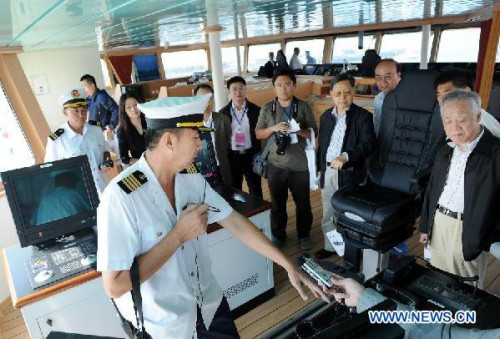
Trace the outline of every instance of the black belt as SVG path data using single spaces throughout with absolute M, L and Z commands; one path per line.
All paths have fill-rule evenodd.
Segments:
M 458 220 L 462 220 L 463 218 L 462 213 L 454 212 L 442 206 L 438 205 L 437 207 L 440 212 L 450 217 Z

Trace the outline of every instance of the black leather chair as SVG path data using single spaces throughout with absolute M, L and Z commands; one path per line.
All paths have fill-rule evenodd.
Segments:
M 397 88 L 386 96 L 383 104 L 381 122 L 377 145 L 369 162 L 368 175 L 365 184 L 344 187 L 334 194 L 331 201 L 337 222 L 337 229 L 343 236 L 346 243 L 346 254 L 343 262 L 349 262 L 354 269 L 359 271 L 360 249 L 370 249 L 385 252 L 411 236 L 414 229 L 414 223 L 420 212 L 421 201 L 425 188 L 426 179 L 429 175 L 435 153 L 444 142 L 445 136 L 433 84 L 436 74 L 429 71 L 414 71 L 404 75 Z

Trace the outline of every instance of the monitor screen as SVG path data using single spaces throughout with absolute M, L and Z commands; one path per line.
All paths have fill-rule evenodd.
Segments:
M 89 165 L 87 155 L 9 171 L 2 173 L 2 179 L 4 183 L 7 196 L 14 220 L 21 246 L 37 245 L 64 235 L 68 235 L 77 231 L 94 226 L 96 217 L 96 209 L 98 205 L 98 196 Z
M 202 148 L 198 153 L 196 157 L 194 162 L 196 166 L 207 181 L 213 188 L 223 183 L 219 168 L 217 164 L 216 156 L 212 141 L 211 132 L 201 132 L 200 137 L 202 144 Z

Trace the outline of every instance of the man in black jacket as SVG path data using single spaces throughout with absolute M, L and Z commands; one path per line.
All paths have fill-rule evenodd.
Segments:
M 323 216 L 322 223 L 322 228 L 325 239 L 323 248 L 315 254 L 317 259 L 323 259 L 332 255 L 334 249 L 326 234 L 336 228 L 333 219 L 333 209 L 331 205 L 331 197 L 342 184 L 360 182 L 365 176 L 364 162 L 371 152 L 376 139 L 371 113 L 353 103 L 355 80 L 347 74 L 342 74 L 332 80 L 330 84 L 330 94 L 336 106 L 324 112 L 320 119 L 320 123 L 317 156 L 317 167 L 320 172 L 320 185 L 322 189 Z
M 229 165 L 231 172 L 233 187 L 241 189 L 244 175 L 251 194 L 262 198 L 262 193 L 261 180 L 260 176 L 254 173 L 252 169 L 252 160 L 255 154 L 260 153 L 261 145 L 260 141 L 256 139 L 255 130 L 260 111 L 260 107 L 250 102 L 246 98 L 246 81 L 240 76 L 231 77 L 227 82 L 227 87 L 231 101 L 219 111 L 219 114 L 227 116 L 231 123 L 231 132 L 230 145 L 228 153 Z
M 486 268 L 486 255 L 484 251 L 488 251 L 492 243 L 500 240 L 500 211 L 498 207 L 500 202 L 500 140 L 496 138 L 485 128 L 480 125 L 481 115 L 481 101 L 479 96 L 471 91 L 458 90 L 446 94 L 441 102 L 441 113 L 446 134 L 451 141 L 440 150 L 435 158 L 432 173 L 423 204 L 420 227 L 420 243 L 430 243 L 431 264 L 441 269 L 460 276 L 468 277 L 479 276 L 479 286 L 482 286 Z

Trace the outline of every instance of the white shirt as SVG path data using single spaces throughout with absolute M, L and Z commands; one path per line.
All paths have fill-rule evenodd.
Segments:
M 374 101 L 374 130 L 377 137 L 379 132 L 381 119 L 383 100 L 384 102 L 385 97 L 385 93 L 384 92 L 380 92 L 375 96 Z
M 327 162 L 331 162 L 337 157 L 341 154 L 344 139 L 346 130 L 346 113 L 342 114 L 343 115 L 338 115 L 336 107 L 333 107 L 332 113 L 336 118 L 336 122 L 335 127 L 330 140 L 330 144 L 327 150 L 326 159 Z
M 148 251 L 161 241 L 176 225 L 183 207 L 191 203 L 201 203 L 206 189 L 205 201 L 210 207 L 208 215 L 208 224 L 227 218 L 232 212 L 230 205 L 213 190 L 199 174 L 176 174 L 174 187 L 177 215 L 143 154 L 139 161 L 118 175 L 104 191 L 97 213 L 98 244 L 97 261 L 97 271 L 106 271 L 129 270 L 135 257 Z M 177 250 L 163 266 L 141 285 L 142 302 L 145 328 L 153 338 L 191 338 L 195 333 L 197 314 L 197 302 L 200 306 L 205 325 L 208 329 L 222 298 L 222 292 L 212 273 L 210 256 L 208 250 L 208 235 L 204 234 L 196 239 L 190 240 Z M 118 182 L 135 171 L 141 171 L 148 181 L 129 194 L 119 187 Z M 124 317 L 136 324 L 130 292 L 114 300 Z
M 477 138 L 473 140 L 470 144 L 463 148 L 458 147 L 452 142 L 448 142 L 449 146 L 454 148 L 450 166 L 446 183 L 442 193 L 439 199 L 438 204 L 454 212 L 463 213 L 464 209 L 464 175 L 468 158 L 484 133 L 484 128 Z
M 98 169 L 103 160 L 103 153 L 108 150 L 108 145 L 103 136 L 102 129 L 99 127 L 91 125 L 85 122 L 82 134 L 78 134 L 70 128 L 68 121 L 60 127 L 65 131 L 55 140 L 48 138 L 44 162 L 48 162 L 75 157 L 75 156 L 86 155 L 88 156 L 90 166 L 98 193 L 101 194 L 109 182 L 109 179 L 106 173 Z
M 205 121 L 205 119 L 203 122 L 205 127 L 211 128 L 214 129 L 214 123 L 212 113 L 211 111 L 209 118 Z M 219 161 L 218 159 L 217 152 L 215 144 L 215 131 L 212 131 L 210 132 L 212 141 L 213 149 L 215 154 L 215 158 L 217 162 L 217 165 L 219 165 Z
M 299 69 L 303 69 L 303 66 L 299 60 L 298 55 L 297 55 L 294 53 L 290 60 L 290 67 L 294 70 Z
M 230 112 L 232 116 L 231 125 L 232 132 L 231 141 L 231 148 L 233 151 L 246 150 L 252 148 L 250 130 L 250 125 L 248 117 L 248 108 L 246 100 L 241 111 L 237 109 L 233 102 L 231 106 Z M 236 133 L 243 133 L 245 137 L 244 147 L 236 147 Z M 246 114 L 242 117 L 242 116 L 243 114 Z
M 500 122 L 496 119 L 489 113 L 486 111 L 482 109 L 481 112 L 481 119 L 480 124 L 481 124 L 489 130 L 495 137 L 500 138 Z

